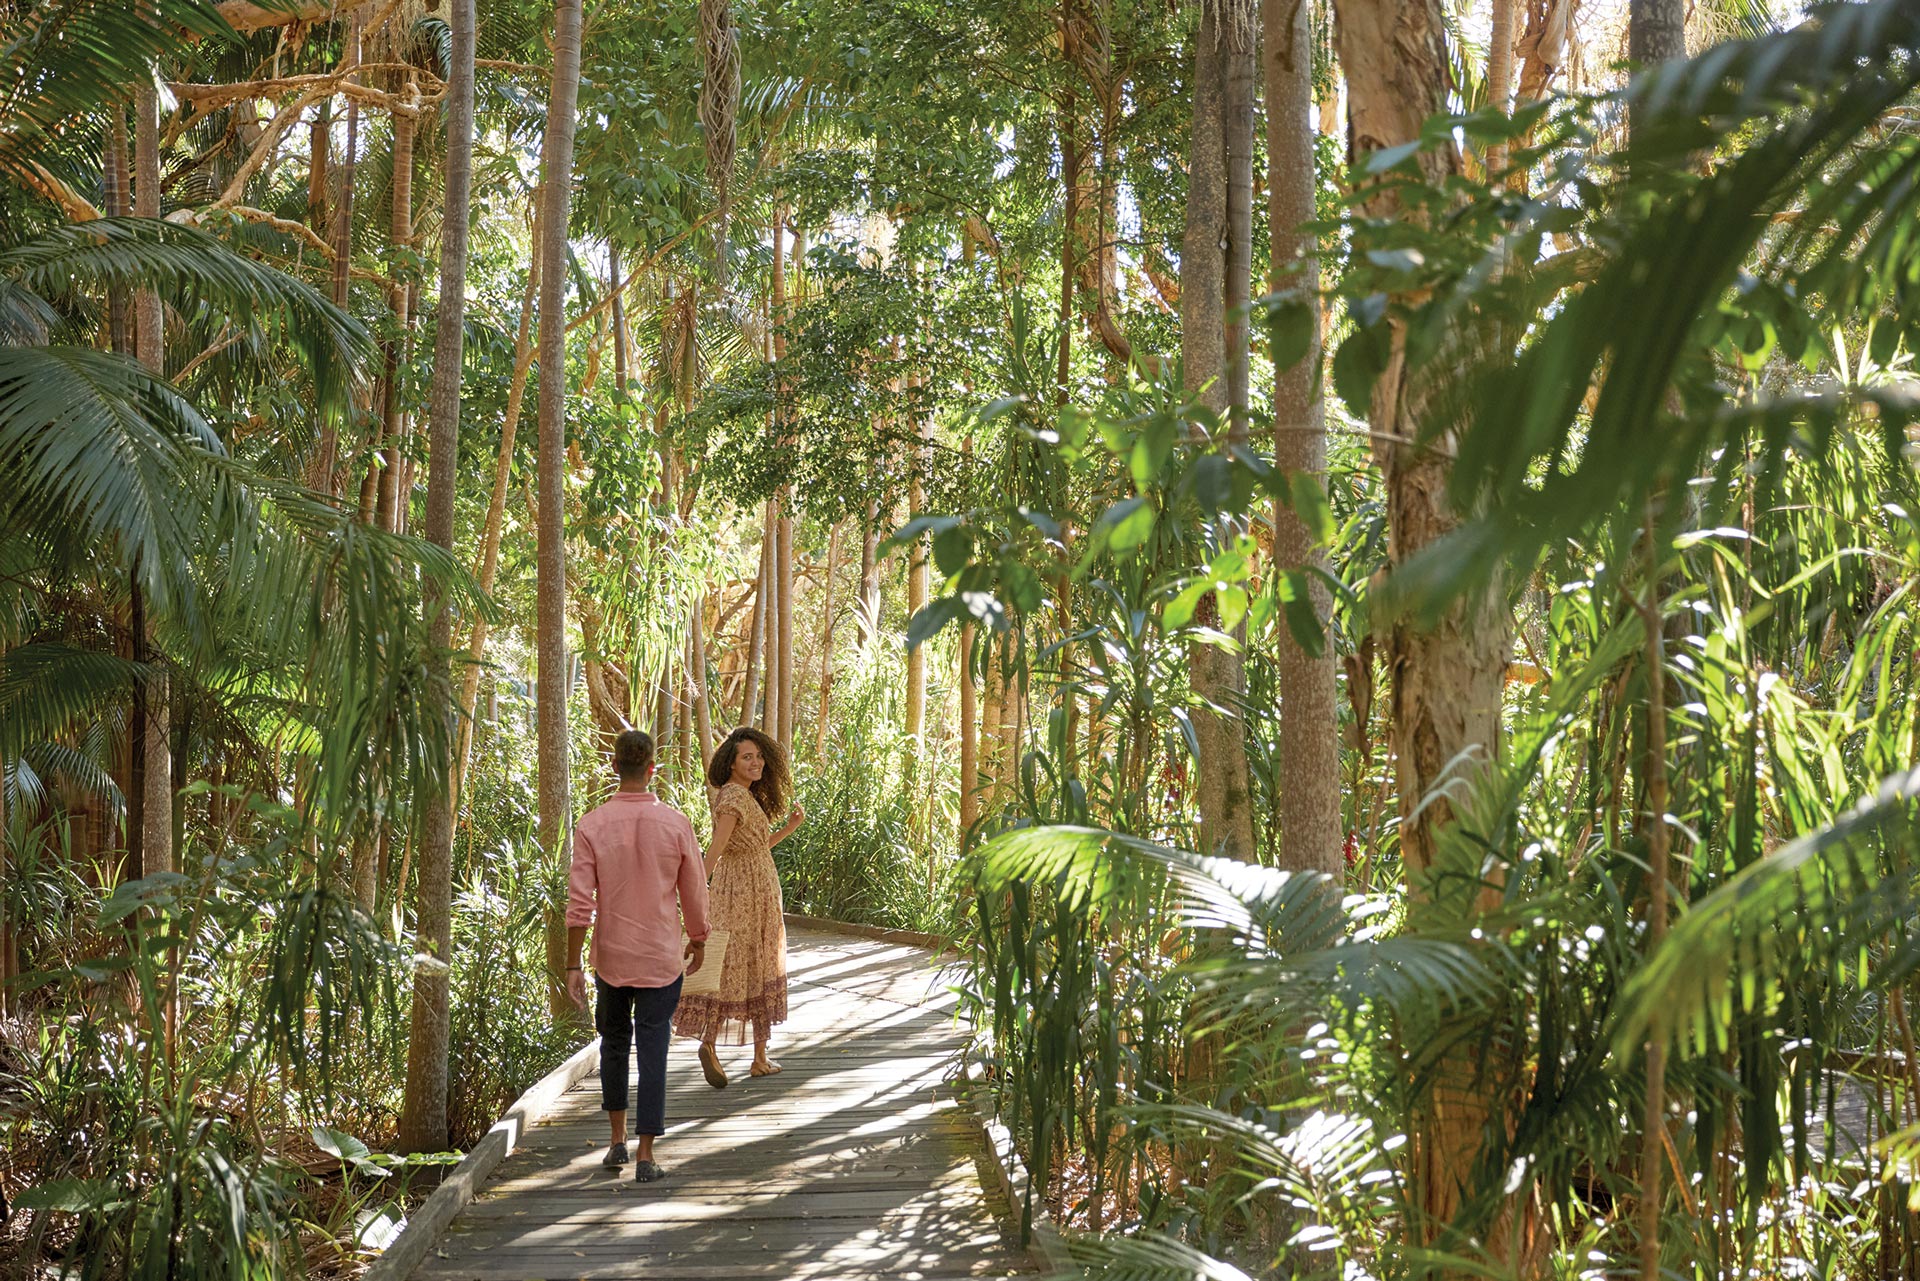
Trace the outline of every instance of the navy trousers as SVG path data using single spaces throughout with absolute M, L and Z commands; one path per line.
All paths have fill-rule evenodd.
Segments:
M 664 1133 L 666 1070 L 672 1018 L 679 1002 L 683 980 L 677 977 L 671 985 L 657 988 L 626 988 L 612 986 L 597 977 L 596 1027 L 601 1037 L 601 1076 L 604 1111 L 627 1111 L 629 1050 L 637 1052 L 637 1078 L 634 1093 L 634 1114 L 630 1128 L 631 1133 L 658 1136 Z

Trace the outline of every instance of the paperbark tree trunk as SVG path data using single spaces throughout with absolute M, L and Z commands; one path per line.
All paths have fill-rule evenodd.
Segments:
M 445 585 L 429 578 L 424 603 L 428 615 L 430 666 L 426 694 L 428 715 L 446 737 L 441 764 L 447 785 L 414 794 L 420 812 L 416 952 L 444 964 L 416 964 L 410 1020 L 408 1062 L 398 1140 L 401 1152 L 443 1151 L 449 1143 L 448 1091 L 450 1026 L 450 977 L 452 886 L 454 708 L 451 671 L 452 611 Z M 453 550 L 460 436 L 463 348 L 470 218 L 474 105 L 475 0 L 448 0 L 451 49 L 445 129 L 446 147 L 434 361 L 429 410 L 429 466 L 425 537 L 449 553 Z
M 552 48 L 554 61 L 543 154 L 544 167 L 542 220 L 539 361 L 542 374 L 538 399 L 538 479 L 540 496 L 537 532 L 537 737 L 539 836 L 546 855 L 564 866 L 570 855 L 569 747 L 567 709 L 569 667 L 566 643 L 566 555 L 564 532 L 566 453 L 566 327 L 563 315 L 576 105 L 581 57 L 581 0 L 556 0 Z M 574 1015 L 564 984 L 565 915 L 549 909 L 547 939 L 550 1009 L 557 1022 Z
M 516 334 L 515 359 L 502 426 L 501 444 L 496 463 L 492 492 L 482 538 L 482 550 L 476 576 L 482 594 L 491 594 L 496 578 L 518 423 L 534 355 L 532 333 L 541 277 L 541 254 L 536 251 L 531 261 Z M 462 680 L 453 794 L 456 812 L 460 804 L 478 709 L 480 670 L 489 629 L 486 619 L 476 616 L 468 646 L 467 663 Z M 530 241 L 535 247 L 542 244 L 542 221 L 538 211 L 544 200 L 544 190 L 536 190 Z
M 1215 0 L 1204 5 L 1196 37 L 1189 186 L 1181 268 L 1182 350 L 1185 386 L 1226 422 L 1229 431 L 1244 430 L 1246 385 L 1245 322 L 1230 331 L 1228 306 L 1250 292 L 1243 278 L 1250 264 L 1250 244 L 1236 218 L 1250 219 L 1253 23 L 1251 8 Z M 1202 850 L 1249 861 L 1256 855 L 1244 723 L 1239 710 L 1246 684 L 1240 655 L 1219 645 L 1197 642 L 1190 649 L 1190 682 L 1200 705 L 1193 715 L 1199 757 L 1197 793 Z M 1212 596 L 1201 602 L 1200 622 L 1218 622 Z M 1246 168 L 1245 191 L 1241 191 L 1240 170 Z
M 1275 372 L 1274 443 L 1276 465 L 1285 472 L 1310 476 L 1318 486 L 1326 485 L 1327 443 L 1322 393 L 1317 245 L 1300 227 L 1315 217 L 1315 108 L 1312 79 L 1312 47 L 1308 0 L 1267 0 L 1263 7 L 1271 268 L 1269 289 L 1298 291 L 1313 307 L 1308 352 L 1295 367 Z M 1276 653 L 1280 694 L 1280 755 L 1277 783 L 1281 866 L 1292 870 L 1324 872 L 1339 879 L 1343 873 L 1336 659 L 1330 647 L 1319 657 L 1310 656 L 1283 628 Z M 1289 504 L 1276 502 L 1273 513 L 1275 567 L 1326 568 L 1326 557 Z M 1332 595 L 1318 578 L 1311 580 L 1310 598 L 1317 619 L 1330 621 Z
M 1419 901 L 1431 898 L 1440 831 L 1456 820 L 1452 805 L 1434 793 L 1440 784 L 1488 766 L 1497 759 L 1509 622 L 1502 590 L 1493 585 L 1461 596 L 1429 627 L 1405 616 L 1392 623 L 1386 638 L 1403 861 L 1410 891 Z M 1449 65 L 1441 0 L 1337 0 L 1339 54 L 1347 79 L 1356 164 L 1372 152 L 1416 139 L 1425 120 L 1446 109 Z M 1421 1240 L 1461 1245 L 1450 1233 L 1457 1228 L 1478 1238 L 1491 1258 L 1504 1259 L 1516 1229 L 1514 1201 L 1499 1202 L 1481 1223 L 1458 1223 L 1498 1104 L 1475 1058 L 1462 1051 L 1436 1066 L 1409 1145 L 1408 1174 Z M 1431 390 L 1423 376 L 1407 370 L 1404 328 L 1396 324 L 1390 335 L 1391 355 L 1372 395 L 1374 441 L 1387 495 L 1390 567 L 1395 567 L 1453 531 L 1459 523 L 1449 492 L 1451 441 L 1427 439 L 1422 420 Z M 1433 182 L 1458 172 L 1459 158 L 1449 146 L 1420 153 L 1424 175 Z M 1382 185 L 1364 203 L 1370 217 L 1411 217 L 1392 186 Z

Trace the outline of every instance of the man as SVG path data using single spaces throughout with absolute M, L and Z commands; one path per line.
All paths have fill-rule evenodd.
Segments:
M 611 1139 L 603 1164 L 613 1168 L 627 1163 L 628 1050 L 635 1044 L 638 1059 L 634 1129 L 637 1139 L 636 1182 L 653 1182 L 667 1173 L 654 1160 L 654 1139 L 664 1132 L 665 1078 L 671 1021 L 680 997 L 683 974 L 701 969 L 708 932 L 705 867 L 689 820 L 652 794 L 655 746 L 647 733 L 630 729 L 617 737 L 612 761 L 621 783 L 612 799 L 584 816 L 575 830 L 568 903 L 569 993 L 584 1008 L 587 990 L 580 955 L 590 925 L 597 994 L 595 1021 L 600 1034 L 603 1107 L 609 1116 Z M 681 949 L 683 915 L 688 944 Z

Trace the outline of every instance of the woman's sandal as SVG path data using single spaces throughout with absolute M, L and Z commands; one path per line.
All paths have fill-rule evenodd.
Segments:
M 761 1077 L 777 1074 L 783 1071 L 783 1067 L 776 1063 L 769 1061 L 764 1067 L 756 1064 L 750 1068 L 750 1076 Z
M 703 1042 L 699 1050 L 699 1059 L 705 1079 L 710 1086 L 716 1089 L 724 1089 L 728 1084 L 728 1078 L 711 1046 Z

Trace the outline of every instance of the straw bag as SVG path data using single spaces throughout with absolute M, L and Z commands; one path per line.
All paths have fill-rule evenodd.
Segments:
M 701 995 L 714 995 L 718 990 L 730 935 L 728 931 L 713 928 L 707 938 L 703 963 L 698 971 L 684 976 L 681 992 L 682 996 Z M 682 955 L 689 942 L 683 932 Z

